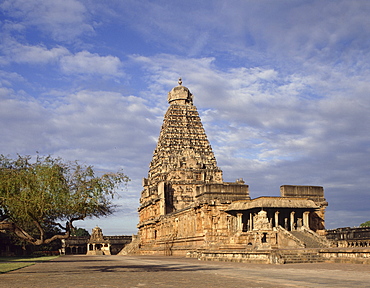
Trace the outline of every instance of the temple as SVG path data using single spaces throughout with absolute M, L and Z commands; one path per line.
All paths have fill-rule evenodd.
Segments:
M 96 225 L 92 230 L 91 236 L 70 236 L 69 238 L 61 240 L 62 244 L 60 250 L 60 254 L 65 255 L 79 254 L 94 255 L 115 255 L 119 253 L 124 247 L 132 241 L 132 236 L 123 235 L 117 236 L 107 236 L 103 235 L 102 229 Z
M 240 178 L 233 182 L 224 182 L 222 170 L 217 166 L 217 162 L 196 108 L 193 103 L 193 95 L 180 79 L 179 84 L 168 93 L 169 106 L 164 118 L 157 145 L 154 151 L 147 178 L 143 178 L 143 189 L 140 199 L 139 216 L 138 253 L 145 254 L 184 255 L 194 251 L 247 249 L 252 250 L 306 247 L 324 247 L 328 245 L 323 233 L 325 229 L 324 215 L 327 203 L 324 197 L 324 188 L 319 186 L 304 186 L 284 185 L 280 187 L 280 197 L 260 197 L 252 200 L 249 195 L 249 186 Z

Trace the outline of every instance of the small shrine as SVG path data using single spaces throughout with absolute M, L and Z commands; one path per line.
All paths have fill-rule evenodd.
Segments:
M 90 238 L 87 244 L 87 251 L 86 255 L 111 255 L 110 249 L 110 245 L 109 240 L 104 239 L 103 232 L 102 234 L 102 229 L 97 226 L 92 231 L 91 237 Z

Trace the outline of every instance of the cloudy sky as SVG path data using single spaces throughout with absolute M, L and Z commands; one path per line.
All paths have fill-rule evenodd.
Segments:
M 192 93 L 220 168 L 224 171 L 224 181 L 233 181 L 241 177 L 249 184 L 252 197 L 279 195 L 280 184 L 323 185 L 329 205 L 326 216 L 327 228 L 356 226 L 370 219 L 370 16 L 370 1 L 322 1 L 208 0 L 170 1 L 104 0 L 0 0 L 1 33 L 0 38 L 0 153 L 14 157 L 17 153 L 23 155 L 48 154 L 92 165 L 99 171 L 116 171 L 122 168 L 132 180 L 116 202 L 121 208 L 113 217 L 77 222 L 77 226 L 90 230 L 98 224 L 106 235 L 136 234 L 138 200 L 141 190 L 141 178 L 146 177 L 167 105 L 167 92 L 177 85 L 179 76 Z

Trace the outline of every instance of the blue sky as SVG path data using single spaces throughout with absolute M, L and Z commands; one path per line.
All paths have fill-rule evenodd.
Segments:
M 323 185 L 329 205 L 326 216 L 327 228 L 356 226 L 370 219 L 370 94 L 370 1 L 270 1 L 258 0 L 205 1 L 55 0 L 1 0 L 0 5 L 1 32 L 0 37 L 0 153 L 7 155 L 52 155 L 93 165 L 99 171 L 116 171 L 122 168 L 132 180 L 116 203 L 122 207 L 114 216 L 75 223 L 89 230 L 98 224 L 107 235 L 136 233 L 138 199 L 141 191 L 141 179 L 146 176 L 167 106 L 167 93 L 176 85 L 179 76 L 192 93 L 220 168 L 224 171 L 224 181 L 233 181 L 241 177 L 250 185 L 251 197 L 279 195 L 280 184 Z

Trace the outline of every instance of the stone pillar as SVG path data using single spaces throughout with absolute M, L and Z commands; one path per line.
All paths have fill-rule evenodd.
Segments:
M 241 213 L 237 213 L 237 232 L 242 232 L 243 225 L 242 220 L 242 218 L 243 214 Z
M 88 242 L 87 244 L 87 252 L 91 251 L 90 250 L 89 247 L 90 249 L 90 244 Z
M 278 227 L 279 225 L 279 213 L 281 212 L 277 211 L 276 211 L 274 216 L 274 220 L 275 222 L 274 227 Z
M 253 217 L 252 213 L 248 214 L 250 215 L 249 224 L 250 224 L 249 227 L 249 231 L 252 231 L 253 229 Z
M 310 212 L 308 211 L 307 211 L 303 213 L 303 226 L 307 227 L 307 228 L 311 227 L 309 225 L 309 216 Z
M 164 215 L 166 214 L 166 210 L 165 189 L 165 182 L 160 182 L 157 187 L 158 191 L 158 195 L 160 199 L 159 206 L 159 215 Z
M 295 211 L 292 211 L 290 214 L 290 230 L 293 231 L 295 230 L 295 221 L 294 219 Z

